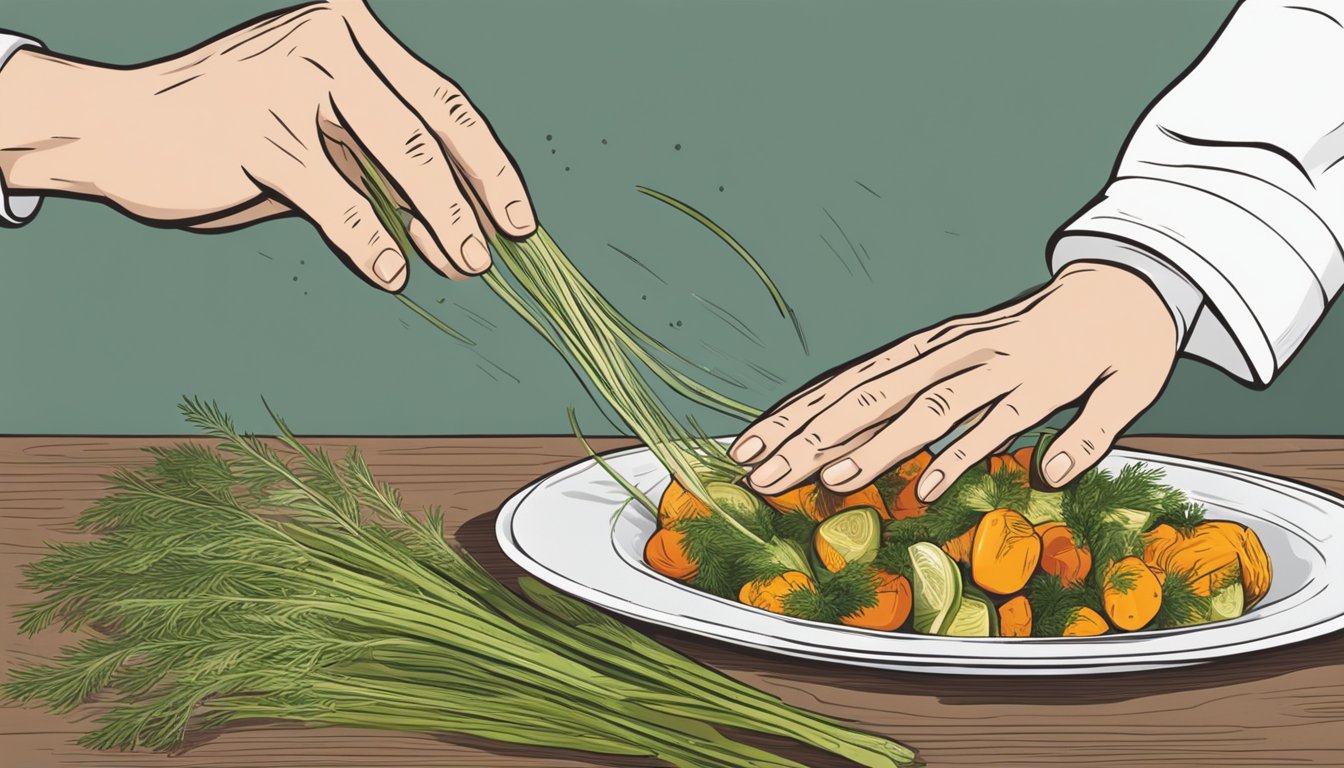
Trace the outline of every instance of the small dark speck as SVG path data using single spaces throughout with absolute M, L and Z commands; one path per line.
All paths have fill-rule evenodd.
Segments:
M 945 234 L 951 235 L 954 236 L 960 236 L 960 233 L 951 231 L 944 230 Z
M 604 138 L 604 139 L 601 140 L 601 143 L 604 145 L 608 144 L 608 140 Z
M 682 327 L 682 321 L 678 320 L 675 324 L 676 327 Z
M 551 154 L 556 154 L 556 150 L 554 148 L 551 150 Z
M 569 166 L 566 166 L 564 170 L 568 172 L 569 171 L 571 170 Z
M 438 298 L 437 301 L 438 304 L 442 304 L 445 302 L 445 298 Z
M 647 300 L 647 295 L 642 295 L 642 300 Z
M 724 186 L 719 186 L 718 189 L 721 193 L 722 192 L 725 190 Z
M 299 276 L 295 276 L 292 278 L 294 282 L 297 282 L 299 278 L 297 277 Z
M 682 149 L 682 145 L 678 143 L 678 144 L 674 145 L 674 150 L 679 151 Z
M 548 141 L 551 141 L 553 138 L 552 134 L 547 134 L 545 138 L 547 142 Z
M 303 294 L 304 296 L 308 295 L 308 291 L 304 291 Z
M 301 259 L 299 263 L 302 265 L 306 264 L 305 263 L 305 261 Z

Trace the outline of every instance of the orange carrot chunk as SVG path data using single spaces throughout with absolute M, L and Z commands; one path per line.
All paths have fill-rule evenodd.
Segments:
M 1000 637 L 1027 637 L 1031 635 L 1032 627 L 1032 611 L 1030 603 L 1024 595 L 1019 595 L 998 606 Z
M 909 616 L 912 608 L 912 590 L 910 582 L 904 576 L 883 571 L 877 571 L 878 582 L 876 589 L 878 603 L 840 620 L 844 625 L 884 631 L 892 631 L 903 625 Z
M 645 560 L 657 573 L 679 580 L 688 580 L 694 577 L 699 567 L 689 558 L 684 550 L 682 532 L 669 528 L 659 528 L 645 545 Z
M 664 492 L 659 502 L 658 517 L 660 525 L 665 526 L 681 520 L 698 517 L 708 516 L 711 512 L 706 505 L 684 488 L 682 484 L 674 478 Z
M 1052 521 L 1038 525 L 1035 529 L 1042 542 L 1042 549 L 1040 567 L 1045 572 L 1059 577 L 1064 587 L 1071 587 L 1081 583 L 1089 573 L 1092 563 L 1091 553 L 1087 548 L 1078 544 L 1071 529 L 1061 523 Z
M 770 579 L 750 582 L 743 586 L 739 592 L 739 602 L 776 613 L 784 613 L 784 598 L 798 589 L 815 589 L 815 585 L 807 575 L 797 571 L 789 571 Z
M 1133 556 L 1123 558 L 1111 565 L 1106 572 L 1103 590 L 1103 604 L 1110 621 L 1119 629 L 1133 631 L 1143 628 L 1156 616 L 1162 601 L 1161 584 L 1156 576 L 1142 560 Z
M 959 536 L 946 542 L 942 547 L 943 551 L 959 564 L 969 565 L 971 561 L 971 554 L 978 523 Z
M 1063 631 L 1063 636 L 1070 637 L 1096 636 L 1105 634 L 1109 631 L 1109 627 L 1105 619 L 1094 610 L 1087 607 L 1082 607 L 1077 609 L 1069 623 Z
M 926 511 L 927 505 L 917 497 L 916 491 L 920 477 L 933 458 L 929 451 L 923 450 L 896 467 L 890 473 L 894 487 L 898 485 L 899 489 L 889 502 L 890 518 L 895 519 L 904 519 L 922 515 Z
M 1015 593 L 1023 588 L 1039 563 L 1042 547 L 1041 540 L 1028 520 L 1016 511 L 1000 508 L 986 513 L 977 525 L 972 547 L 971 560 L 972 577 L 976 584 L 986 591 L 1003 595 Z
M 815 483 L 808 483 L 777 495 L 765 497 L 765 501 L 776 510 L 785 513 L 800 513 L 816 521 L 822 521 L 841 511 L 861 506 L 873 507 L 884 520 L 888 518 L 887 508 L 878 489 L 871 485 L 849 494 L 839 494 Z

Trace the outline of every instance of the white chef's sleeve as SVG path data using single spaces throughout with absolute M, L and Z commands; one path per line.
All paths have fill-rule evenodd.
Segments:
M 1052 237 L 1049 255 L 1052 271 L 1078 260 L 1118 262 L 1145 275 L 1172 309 L 1187 355 L 1202 359 L 1253 385 L 1266 386 L 1300 347 L 1344 284 L 1344 260 L 1339 239 L 1344 230 L 1344 0 L 1244 0 L 1200 58 L 1148 108 L 1129 139 L 1106 189 Z
M 0 226 L 16 227 L 25 223 L 35 215 L 40 205 L 41 197 L 30 195 L 10 195 L 0 173 Z M 0 30 L 0 71 L 16 51 L 26 47 L 42 48 L 41 43 L 33 39 L 12 34 Z M 24 105 L 11 105 L 0 105 L 0 111 L 6 110 L 23 109 Z M 1 111 L 0 119 L 5 119 Z

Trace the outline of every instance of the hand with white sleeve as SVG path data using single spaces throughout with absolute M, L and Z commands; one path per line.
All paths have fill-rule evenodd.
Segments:
M 1055 280 L 1030 298 L 974 317 L 955 319 L 918 333 L 821 379 L 762 416 L 732 445 L 732 457 L 753 467 L 747 481 L 763 493 L 778 493 L 820 471 L 820 481 L 838 491 L 857 489 L 987 406 L 986 416 L 933 460 L 921 477 L 916 493 L 927 502 L 935 498 L 967 467 L 1066 406 L 1079 405 L 1078 413 L 1041 458 L 1044 480 L 1063 485 L 1099 461 L 1117 437 L 1160 393 L 1178 352 L 1205 360 L 1251 386 L 1266 387 L 1300 347 L 1344 285 L 1344 96 L 1344 0 L 1245 0 L 1199 60 L 1150 107 L 1132 133 L 1107 188 L 1053 237 L 1048 253 Z
M 57 195 L 101 201 L 145 222 L 202 231 L 220 231 L 283 215 L 300 215 L 312 221 L 333 249 L 373 286 L 395 292 L 406 284 L 407 257 L 380 223 L 360 187 L 359 160 L 373 160 L 414 213 L 409 229 L 414 244 L 436 271 L 455 278 L 482 273 L 490 266 L 487 232 L 522 238 L 535 230 L 535 217 L 519 172 L 479 112 L 456 85 L 405 49 L 358 0 L 332 0 L 295 7 L 257 20 L 174 57 L 130 68 L 105 66 L 45 52 L 36 44 L 17 49 L 0 68 L 0 177 L 9 200 L 3 219 L 12 226 L 32 213 L 38 195 Z M 0 54 L 22 41 L 0 35 Z

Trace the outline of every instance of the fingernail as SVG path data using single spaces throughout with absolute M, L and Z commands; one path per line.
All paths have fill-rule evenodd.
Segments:
M 860 468 L 852 459 L 846 458 L 824 469 L 820 476 L 824 484 L 831 486 L 846 482 L 859 474 Z
M 1047 481 L 1052 485 L 1059 485 L 1064 478 L 1072 468 L 1074 463 L 1071 457 L 1066 452 L 1060 452 L 1046 462 L 1044 469 L 1044 474 Z
M 373 265 L 373 272 L 382 282 L 390 284 L 396 280 L 406 268 L 406 261 L 398 251 L 389 248 L 382 251 L 378 256 Z
M 748 462 L 758 455 L 764 449 L 764 444 L 763 440 L 756 436 L 750 436 L 732 450 L 732 454 L 735 460 L 739 462 Z
M 531 231 L 535 226 L 535 220 L 530 205 L 525 201 L 520 200 L 509 203 L 505 208 L 505 214 L 512 226 L 521 231 Z
M 461 254 L 464 264 L 471 272 L 478 273 L 484 272 L 490 267 L 491 259 L 489 251 L 477 236 L 472 235 L 464 241 L 461 248 Z
M 945 473 L 941 470 L 934 470 L 922 475 L 916 487 L 916 494 L 921 501 L 928 502 L 939 490 L 945 478 Z
M 790 463 L 783 456 L 775 456 L 756 469 L 750 476 L 751 483 L 758 487 L 771 485 L 785 476 L 790 470 Z

